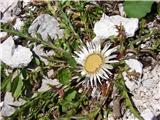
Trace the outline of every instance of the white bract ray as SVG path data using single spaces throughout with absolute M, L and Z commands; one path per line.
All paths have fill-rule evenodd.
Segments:
M 117 56 L 116 54 L 112 54 L 116 52 L 118 47 L 115 47 L 110 49 L 108 48 L 112 45 L 111 44 L 107 44 L 102 48 L 101 49 L 101 44 L 97 44 L 94 42 L 89 42 L 91 43 L 86 43 L 86 47 L 85 45 L 80 48 L 80 50 L 75 52 L 76 56 L 75 55 L 75 59 L 80 66 L 80 71 L 83 76 L 86 76 L 85 80 L 81 82 L 89 86 L 91 85 L 92 89 L 93 87 L 97 87 L 98 82 L 99 83 L 101 84 L 102 79 L 106 79 L 107 80 L 112 74 L 110 70 L 113 69 L 111 63 L 115 63 L 119 61 L 118 60 L 114 60 Z

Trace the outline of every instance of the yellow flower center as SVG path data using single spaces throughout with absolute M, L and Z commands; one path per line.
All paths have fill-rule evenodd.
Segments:
M 94 73 L 97 72 L 103 63 L 103 59 L 101 55 L 96 53 L 94 53 L 90 55 L 86 58 L 84 66 L 85 70 L 90 73 Z

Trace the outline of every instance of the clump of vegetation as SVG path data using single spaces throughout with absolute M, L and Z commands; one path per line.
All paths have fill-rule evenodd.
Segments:
M 91 95 L 94 87 L 88 86 L 87 87 L 80 83 L 85 80 L 85 76 L 82 76 L 78 69 L 79 67 L 75 59 L 75 51 L 79 50 L 80 46 L 90 42 L 95 36 L 93 32 L 94 23 L 100 19 L 102 13 L 108 13 L 109 11 L 100 5 L 93 2 L 83 1 L 73 2 L 75 1 L 56 1 L 52 2 L 45 2 L 43 3 L 45 7 L 39 7 L 35 5 L 37 10 L 35 11 L 31 11 L 31 16 L 25 19 L 25 24 L 19 32 L 12 27 L 12 24 L 2 24 L 2 31 L 6 32 L 10 35 L 16 35 L 22 40 L 22 44 L 28 46 L 33 52 L 33 44 L 41 44 L 45 50 L 54 50 L 54 56 L 47 56 L 48 65 L 45 65 L 43 61 L 35 54 L 33 54 L 33 58 L 31 62 L 27 67 L 11 69 L 9 67 L 2 63 L 1 68 L 1 73 L 2 83 L 1 90 L 3 94 L 9 90 L 16 99 L 22 98 L 26 100 L 25 104 L 17 108 L 16 113 L 5 119 L 28 119 L 26 120 L 35 119 L 43 120 L 58 119 L 62 119 L 66 120 L 71 119 L 107 119 L 108 115 L 113 113 L 115 108 L 111 107 L 110 104 L 115 99 L 119 98 L 120 105 L 124 105 L 125 109 L 129 109 L 137 118 L 142 120 L 142 118 L 132 102 L 130 93 L 125 84 L 122 74 L 122 72 L 128 70 L 128 68 L 124 61 L 127 51 L 130 50 L 137 56 L 140 58 L 145 52 L 149 55 L 154 57 L 159 51 L 160 39 L 159 29 L 152 29 L 148 30 L 146 26 L 146 14 L 151 11 L 152 2 L 148 2 L 147 6 L 141 3 L 137 4 L 131 3 L 128 1 L 124 1 L 124 8 L 128 16 L 140 18 L 140 28 L 134 37 L 126 38 L 123 32 L 123 28 L 120 29 L 122 34 L 115 38 L 111 37 L 107 40 L 112 43 L 112 47 L 120 45 L 117 59 L 119 62 L 112 64 L 114 69 L 111 70 L 112 74 L 107 81 L 109 82 L 106 85 L 106 80 L 102 80 L 102 85 L 98 84 L 97 90 L 99 90 L 101 94 L 95 98 Z M 48 41 L 43 40 L 40 34 L 37 33 L 35 37 L 31 36 L 28 32 L 28 28 L 39 13 L 46 13 L 55 17 L 59 21 L 61 29 L 64 29 L 64 37 L 53 42 L 53 40 L 48 36 Z M 53 78 L 57 78 L 61 85 L 55 86 L 51 86 L 50 90 L 43 92 L 37 92 L 38 89 L 41 85 L 42 79 L 49 69 L 54 69 Z M 152 44 L 150 49 L 145 50 L 140 48 L 140 44 L 151 38 L 156 39 Z M 8 69 L 12 71 L 7 76 L 4 72 Z M 134 10 L 135 5 L 140 9 Z M 144 12 L 140 8 L 144 8 Z M 116 87 L 116 95 L 114 92 Z M 33 97 L 36 92 L 37 95 Z M 157 5 L 157 11 L 159 9 Z M 113 114 L 119 114 L 118 112 Z M 30 46 L 27 44 L 30 43 Z

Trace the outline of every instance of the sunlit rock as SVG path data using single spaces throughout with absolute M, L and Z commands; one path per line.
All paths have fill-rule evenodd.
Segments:
M 121 25 L 124 27 L 126 37 L 130 37 L 134 36 L 135 32 L 138 28 L 138 19 L 136 18 L 125 18 L 121 16 L 117 15 L 113 16 L 108 16 L 104 14 L 103 14 L 100 20 L 96 22 L 94 28 L 94 32 L 99 39 L 99 40 L 103 40 L 108 38 L 112 36 L 118 36 L 119 32 L 118 28 L 117 27 Z
M 144 119 L 145 120 L 158 120 L 155 118 L 156 119 L 152 119 L 154 118 L 154 114 L 148 109 L 145 109 L 141 114 L 141 115 Z
M 24 24 L 25 23 L 21 20 L 19 19 L 21 18 L 17 18 L 13 27 L 17 30 L 21 31 L 20 30 L 21 28 Z
M 9 116 L 13 114 L 15 112 L 16 108 L 17 107 L 23 105 L 26 101 L 22 99 L 17 100 L 15 101 L 12 95 L 12 93 L 8 92 L 6 92 L 3 103 L 1 110 L 2 117 L 3 116 Z
M 47 65 L 49 64 L 49 63 L 47 59 L 48 56 L 53 56 L 55 54 L 53 50 L 47 51 L 45 51 L 42 44 L 38 45 L 33 48 L 33 50 L 38 57 L 39 55 L 40 60 L 44 62 L 46 66 Z
M 32 53 L 29 48 L 24 47 L 20 45 L 19 44 L 16 48 L 14 41 L 12 37 L 10 37 L 1 44 L 0 45 L 0 51 L 1 53 L 0 60 L 7 65 L 13 68 L 19 68 L 27 66 L 31 61 L 32 59 Z
M 43 92 L 47 91 L 51 88 L 50 85 L 52 86 L 59 85 L 60 84 L 58 80 L 56 79 L 53 80 L 46 77 L 45 76 L 43 80 L 42 78 L 42 83 L 40 89 L 39 87 L 38 92 Z
M 143 68 L 143 67 L 142 63 L 135 59 L 127 59 L 129 60 L 125 60 L 125 63 L 129 66 L 130 70 L 130 71 L 134 71 L 138 73 L 142 74 Z
M 43 40 L 48 40 L 48 36 L 50 36 L 52 40 L 53 39 L 62 38 L 63 36 L 63 29 L 61 29 L 59 28 L 59 24 L 57 20 L 55 18 L 48 14 L 42 14 L 36 18 L 31 25 L 28 30 L 29 33 L 33 36 L 37 35 L 35 34 L 38 33 L 42 36 Z
M 0 41 L 6 39 L 8 34 L 6 33 L 8 32 L 0 32 Z

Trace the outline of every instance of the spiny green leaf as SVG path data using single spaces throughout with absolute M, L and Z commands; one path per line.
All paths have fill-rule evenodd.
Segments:
M 158 39 L 154 41 L 151 47 L 153 50 L 159 50 L 160 52 L 160 39 Z
M 127 16 L 131 17 L 140 18 L 144 17 L 145 15 L 151 11 L 151 7 L 153 3 L 153 1 L 125 1 L 124 4 L 124 9 L 127 15 Z
M 77 91 L 73 90 L 72 92 L 71 90 L 69 94 L 68 92 L 68 94 L 65 98 L 66 100 L 71 102 L 75 97 L 77 93 Z
M 3 90 L 6 91 L 4 90 L 10 91 L 11 87 L 11 81 L 12 75 L 11 75 L 7 77 L 2 81 L 1 90 Z
M 67 115 L 70 115 L 75 113 L 75 109 L 79 106 L 79 101 L 75 102 L 71 102 L 64 100 L 63 99 L 60 103 L 62 110 L 62 111 L 67 113 Z
M 12 93 L 14 97 L 18 98 L 21 94 L 22 93 L 23 81 L 20 76 L 17 76 L 12 83 Z
M 63 69 L 58 72 L 58 77 L 59 81 L 63 84 L 65 84 L 69 83 L 69 81 L 71 78 L 71 73 L 69 69 L 67 68 Z
M 158 4 L 157 6 L 157 10 L 159 17 L 160 15 L 160 4 Z
M 100 108 L 95 108 L 92 112 L 88 114 L 88 118 L 90 119 L 94 119 L 96 117 L 100 110 Z
M 63 55 L 63 57 L 69 65 L 75 68 L 76 67 L 76 63 L 75 59 L 71 56 L 72 55 L 67 52 L 64 52 Z

